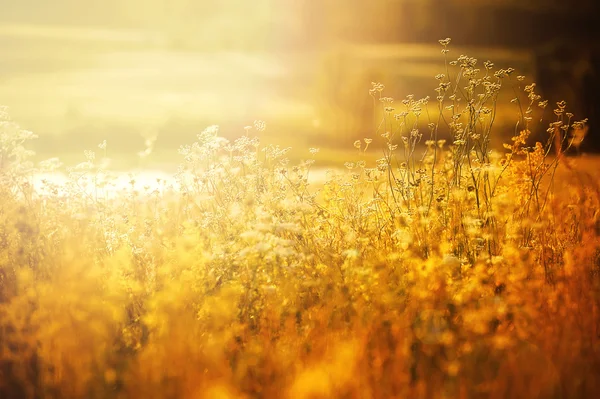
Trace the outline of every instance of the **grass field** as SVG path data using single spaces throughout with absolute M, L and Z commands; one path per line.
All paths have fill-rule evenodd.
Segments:
M 390 98 L 381 83 L 372 82 L 369 100 L 382 118 L 366 135 L 335 151 L 311 143 L 310 136 L 292 139 L 304 145 L 291 157 L 287 148 L 291 140 L 284 136 L 278 147 L 276 137 L 266 134 L 272 126 L 256 119 L 236 137 L 212 125 L 182 141 L 177 152 L 177 170 L 170 178 L 152 177 L 149 158 L 162 146 L 160 140 L 148 136 L 135 157 L 141 176 L 113 175 L 106 159 L 118 157 L 119 137 L 93 143 L 76 164 L 52 159 L 40 164 L 28 148 L 36 141 L 3 108 L 0 113 L 0 398 L 600 398 L 600 163 L 594 155 L 573 156 L 587 130 L 586 121 L 570 114 L 566 104 L 547 104 L 516 70 L 499 68 L 466 56 L 442 61 L 445 74 L 437 76 L 434 98 Z M 515 100 L 508 102 L 519 111 L 510 132 L 495 120 L 509 105 L 498 105 L 502 88 L 514 88 Z M 136 74 L 120 68 L 106 73 L 113 79 Z M 114 109 L 125 114 L 130 97 Z M 546 132 L 538 143 L 533 140 L 533 132 Z M 450 39 L 440 41 L 442 51 L 449 49 Z M 115 89 L 101 80 L 97 88 Z M 125 63 L 126 56 L 109 62 Z

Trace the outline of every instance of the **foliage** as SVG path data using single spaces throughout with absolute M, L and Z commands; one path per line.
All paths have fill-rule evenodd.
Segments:
M 381 84 L 374 83 L 370 93 L 384 115 L 376 137 L 354 142 L 355 157 L 321 183 L 312 180 L 314 148 L 299 165 L 289 166 L 285 148 L 262 144 L 250 134 L 266 129 L 259 120 L 233 143 L 219 136 L 218 127 L 209 127 L 197 136 L 197 142 L 181 148 L 182 162 L 174 185 L 163 181 L 155 191 L 143 190 L 133 179 L 128 190 L 107 196 L 106 143 L 102 143 L 103 160 L 86 151 L 86 161 L 71 170 L 71 184 L 61 188 L 50 182 L 34 189 L 24 146 L 32 137 L 4 115 L 0 127 L 0 397 L 5 398 L 184 398 L 282 397 L 297 398 L 345 397 L 588 398 L 600 396 L 600 251 L 599 188 L 593 179 L 583 184 L 585 176 L 565 154 L 571 138 L 586 122 L 573 122 L 564 102 L 557 104 L 545 143 L 528 144 L 528 136 L 547 105 L 536 95 L 534 83 L 520 89 L 523 80 L 510 69 L 494 71 L 490 61 L 479 71 L 476 60 L 462 55 L 437 76 L 436 117 L 429 113 L 430 99 L 405 98 L 397 111 Z M 497 94 L 504 84 L 513 87 L 518 118 L 513 139 L 503 152 L 491 148 Z M 372 165 L 367 153 L 381 149 L 383 156 Z M 49 160 L 41 169 L 60 167 L 56 160 Z M 449 39 L 441 41 L 446 55 Z

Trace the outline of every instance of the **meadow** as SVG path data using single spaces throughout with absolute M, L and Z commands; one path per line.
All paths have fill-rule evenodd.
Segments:
M 387 98 L 385 85 L 375 82 L 364 91 L 380 121 L 367 136 L 352 142 L 335 169 L 317 183 L 313 177 L 326 151 L 307 147 L 301 160 L 289 160 L 289 148 L 259 140 L 270 125 L 257 119 L 238 139 L 226 139 L 217 126 L 209 126 L 179 148 L 180 163 L 172 181 L 160 180 L 152 188 L 134 180 L 113 190 L 107 160 L 118 143 L 102 142 L 73 167 L 65 168 L 57 158 L 34 164 L 30 145 L 37 136 L 21 127 L 3 109 L 0 124 L 0 398 L 591 398 L 600 397 L 600 187 L 587 159 L 576 154 L 587 120 L 571 114 L 566 103 L 549 104 L 536 93 L 536 85 L 512 70 L 466 56 L 450 57 L 450 39 L 441 40 L 440 73 L 434 77 L 431 97 Z M 515 120 L 509 132 L 495 122 L 499 108 L 514 107 Z M 68 173 L 68 181 L 60 185 L 50 179 L 33 185 L 33 176 Z M 512 93 L 507 104 L 498 102 L 504 92 Z M 502 147 L 491 144 L 510 136 Z

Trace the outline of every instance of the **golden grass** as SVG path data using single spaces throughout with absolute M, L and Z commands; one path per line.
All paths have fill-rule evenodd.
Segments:
M 32 169 L 25 146 L 33 136 L 2 115 L 0 151 L 0 398 L 592 398 L 600 396 L 600 232 L 598 180 L 565 156 L 552 157 L 555 131 L 569 132 L 585 124 L 572 121 L 563 103 L 557 105 L 546 144 L 528 145 L 537 106 L 545 107 L 530 85 L 516 102 L 521 111 L 517 132 L 504 152 L 490 149 L 496 92 L 514 71 L 476 70 L 474 59 L 458 59 L 456 68 L 466 83 L 447 72 L 438 78 L 438 115 L 428 116 L 428 101 L 407 97 L 395 111 L 394 100 L 382 96 L 383 86 L 374 82 L 371 95 L 382 106 L 382 123 L 376 135 L 354 143 L 355 156 L 345 162 L 344 171 L 315 188 L 308 179 L 313 159 L 290 166 L 285 149 L 262 144 L 251 135 L 266 128 L 260 121 L 233 143 L 220 137 L 216 126 L 204 130 L 193 144 L 181 148 L 182 163 L 178 173 L 179 191 L 165 186 L 146 193 L 135 185 L 114 198 L 103 195 L 102 159 L 110 149 L 106 144 L 71 171 L 72 184 L 58 191 L 50 182 L 44 195 L 30 185 Z M 375 160 L 366 155 L 375 145 L 383 155 Z M 85 177 L 97 190 L 83 190 Z M 444 128 L 449 142 L 441 141 Z

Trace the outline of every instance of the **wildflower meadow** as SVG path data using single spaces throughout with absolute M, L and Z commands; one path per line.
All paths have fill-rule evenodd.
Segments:
M 163 398 L 600 398 L 600 188 L 597 175 L 585 167 L 576 149 L 588 130 L 585 115 L 572 116 L 567 103 L 550 104 L 537 94 L 535 84 L 511 68 L 503 69 L 467 56 L 453 57 L 449 39 L 441 40 L 440 73 L 434 78 L 430 97 L 387 98 L 384 84 L 365 82 L 365 96 L 371 96 L 379 122 L 365 137 L 345 143 L 347 158 L 324 174 L 315 156 L 328 156 L 317 148 L 307 148 L 302 159 L 289 159 L 289 148 L 258 139 L 269 123 L 257 120 L 230 140 L 215 126 L 200 129 L 195 142 L 181 145 L 179 168 L 173 178 L 145 188 L 134 179 L 115 189 L 108 161 L 115 142 L 105 142 L 85 153 L 80 164 L 66 168 L 55 158 L 34 165 L 28 145 L 35 137 L 1 110 L 0 127 L 0 398 Z M 515 118 L 510 132 L 496 126 L 499 92 L 511 92 Z M 34 175 L 60 173 L 69 177 L 64 184 L 48 179 L 33 185 Z M 152 143 L 141 153 L 152 156 Z

